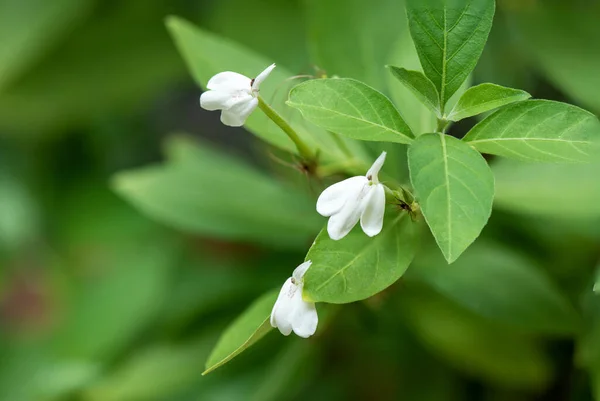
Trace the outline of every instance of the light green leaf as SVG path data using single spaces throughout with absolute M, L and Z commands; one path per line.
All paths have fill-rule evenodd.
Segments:
M 481 155 L 470 147 L 456 138 L 442 134 L 425 134 L 416 139 L 408 151 L 411 181 L 416 192 L 416 196 L 426 220 L 447 261 L 451 263 L 476 239 L 485 225 L 491 213 L 494 190 L 494 178 L 488 165 Z
M 537 216 L 549 217 L 554 220 L 564 214 L 565 218 L 587 220 L 600 217 L 600 180 L 598 179 L 599 163 L 587 164 L 537 164 L 518 162 L 506 159 L 498 159 L 491 165 L 496 181 L 496 187 L 495 206 L 511 211 Z
M 551 280 L 530 260 L 509 249 L 494 243 L 477 242 L 464 253 L 462 257 L 449 268 L 444 262 L 442 257 L 430 252 L 416 259 L 413 266 L 405 277 L 422 281 L 433 287 L 442 294 L 475 313 L 494 321 L 533 333 L 568 335 L 574 333 L 578 328 L 578 315 L 574 308 Z
M 489 83 L 484 83 L 468 89 L 460 98 L 456 105 L 449 114 L 447 119 L 453 121 L 458 121 L 468 117 L 474 116 L 512 103 L 525 100 L 532 96 L 525 91 L 504 87 Z
M 205 145 L 193 143 L 185 139 L 176 139 L 168 146 L 174 160 L 165 164 L 119 173 L 114 177 L 114 189 L 146 214 L 162 222 L 187 231 L 236 240 L 247 240 L 271 246 L 287 248 L 301 246 L 319 229 L 320 218 L 314 211 L 314 203 L 302 193 L 280 183 L 248 166 Z
M 370 141 L 381 141 L 403 143 L 410 143 L 414 135 L 390 100 L 378 91 L 361 82 L 351 79 L 332 78 L 307 81 L 294 87 L 290 93 L 290 98 L 287 104 L 299 110 L 307 120 L 329 131 L 355 139 Z
M 385 93 L 387 88 L 384 66 L 391 61 L 389 57 L 395 45 L 395 41 L 409 32 L 398 26 L 406 23 L 404 4 L 404 0 L 378 0 L 374 6 L 366 8 L 363 0 L 345 0 L 342 7 L 337 1 L 305 0 L 309 34 L 308 41 L 312 62 L 330 76 L 337 76 L 357 79 Z
M 443 106 L 458 89 L 474 68 L 482 52 L 492 25 L 495 8 L 495 0 L 407 0 L 407 11 L 410 30 L 418 52 L 425 74 L 435 85 L 440 95 L 440 102 Z
M 279 293 L 279 289 L 267 293 L 259 298 L 230 325 L 222 335 L 210 355 L 206 363 L 203 375 L 211 372 L 225 364 L 247 349 L 267 334 L 272 328 L 269 320 L 271 312 Z
M 391 73 L 399 80 L 426 106 L 434 113 L 439 114 L 439 95 L 435 86 L 422 72 L 416 71 L 412 71 L 397 67 L 389 66 Z
M 544 387 L 552 377 L 551 361 L 545 354 L 542 346 L 531 338 L 516 331 L 511 331 L 507 327 L 479 317 L 468 311 L 461 308 L 447 298 L 414 283 L 407 283 L 400 295 L 399 305 L 410 325 L 424 345 L 434 353 L 457 369 L 475 377 L 491 383 L 516 389 L 525 389 L 536 390 Z M 449 271 L 454 267 L 445 266 Z
M 403 275 L 413 258 L 417 248 L 419 231 L 417 226 L 405 212 L 392 214 L 390 209 L 381 233 L 372 238 L 363 233 L 360 227 L 355 227 L 343 240 L 335 241 L 330 239 L 326 229 L 321 232 L 305 258 L 312 261 L 312 267 L 306 272 L 304 291 L 306 297 L 316 302 L 347 303 L 364 299 L 376 294 L 391 285 Z
M 591 161 L 598 153 L 600 142 L 600 123 L 595 115 L 574 106 L 558 102 L 543 100 L 529 100 L 510 105 L 492 114 L 478 124 L 462 139 L 481 152 L 499 155 L 525 161 L 550 162 L 584 162 Z
M 59 39 L 86 16 L 93 2 L 89 0 L 57 0 L 48 2 L 44 0 L 30 0 L 26 1 L 6 1 L 0 2 L 0 50 L 0 90 L 9 84 L 46 53 L 49 47 L 54 46 Z
M 178 17 L 168 17 L 167 26 L 188 66 L 191 73 L 196 82 L 204 88 L 209 79 L 216 74 L 223 71 L 234 71 L 253 78 L 271 64 L 278 61 L 264 57 L 236 43 L 201 29 Z M 347 158 L 330 134 L 313 127 L 306 127 L 295 111 L 285 106 L 283 99 L 278 100 L 277 95 L 284 98 L 293 82 L 288 79 L 296 75 L 279 64 L 269 76 L 268 80 L 261 85 L 261 96 L 277 111 L 284 116 L 301 138 L 314 150 L 319 149 L 319 154 L 326 159 L 338 160 Z M 265 141 L 275 146 L 293 153 L 297 153 L 297 149 L 285 133 L 261 112 L 257 111 L 251 114 L 244 127 Z

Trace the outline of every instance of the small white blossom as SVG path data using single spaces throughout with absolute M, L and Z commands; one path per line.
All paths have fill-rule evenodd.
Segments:
M 237 127 L 242 126 L 250 114 L 254 111 L 258 104 L 258 100 L 259 86 L 269 75 L 275 67 L 274 63 L 259 74 L 255 79 L 251 79 L 241 74 L 229 71 L 220 73 L 212 77 L 206 85 L 208 90 L 201 95 L 200 100 L 201 107 L 209 111 L 222 110 L 221 117 L 222 123 L 228 126 Z
M 338 240 L 346 236 L 359 221 L 364 232 L 371 238 L 382 231 L 385 206 L 385 189 L 378 179 L 378 174 L 385 161 L 386 152 L 383 152 L 374 163 L 365 176 L 352 177 L 331 186 L 324 190 L 317 200 L 317 212 L 326 217 L 330 217 L 327 227 L 328 233 L 331 239 Z
M 306 261 L 297 267 L 294 271 L 292 276 L 286 280 L 275 303 L 271 314 L 270 321 L 272 327 L 278 328 L 281 333 L 286 336 L 293 332 L 300 337 L 307 338 L 314 334 L 316 330 L 318 322 L 317 312 L 314 303 L 303 301 L 302 294 L 304 283 L 304 275 L 311 265 L 311 261 Z

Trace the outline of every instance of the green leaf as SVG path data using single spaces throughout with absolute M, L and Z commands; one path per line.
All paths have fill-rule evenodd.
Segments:
M 416 71 L 412 71 L 397 67 L 389 66 L 389 68 L 393 75 L 405 86 L 426 106 L 434 113 L 439 114 L 439 95 L 435 86 L 422 72 Z
M 485 225 L 491 213 L 494 190 L 494 178 L 488 165 L 481 155 L 466 144 L 455 138 L 444 134 L 425 134 L 416 139 L 408 152 L 411 181 L 416 192 L 416 196 L 426 220 L 447 261 L 451 263 L 476 239 Z
M 287 104 L 299 110 L 307 120 L 327 130 L 355 139 L 370 141 L 381 141 L 403 143 L 410 143 L 414 135 L 390 100 L 378 91 L 361 82 L 351 79 L 332 78 L 307 81 L 294 87 L 290 93 L 290 98 Z
M 222 335 L 210 355 L 206 363 L 203 375 L 211 372 L 225 364 L 247 349 L 267 334 L 272 328 L 269 320 L 271 312 L 279 293 L 279 289 L 267 293 L 259 298 L 230 325 Z
M 342 7 L 337 1 L 305 0 L 309 35 L 308 39 L 311 61 L 329 76 L 337 76 L 357 79 L 385 93 L 387 88 L 384 66 L 390 62 L 390 55 L 396 44 L 397 40 L 403 37 L 404 31 L 399 25 L 406 25 L 404 0 L 378 0 L 375 7 L 365 7 L 364 0 L 345 0 Z
M 424 345 L 434 353 L 457 369 L 496 385 L 506 386 L 515 389 L 538 390 L 546 385 L 552 377 L 552 369 L 551 362 L 545 353 L 543 347 L 533 339 L 516 331 L 512 331 L 504 326 L 477 316 L 470 312 L 461 308 L 447 298 L 414 283 L 407 283 L 404 287 L 398 304 L 405 315 L 406 319 Z M 444 267 L 450 271 L 455 266 Z
M 544 100 L 529 100 L 510 105 L 492 114 L 478 124 L 462 139 L 481 152 L 503 156 L 525 161 L 550 162 L 584 162 L 591 161 L 598 153 L 600 142 L 600 123 L 595 115 L 574 106 L 563 103 Z
M 187 231 L 235 240 L 247 240 L 266 245 L 286 248 L 302 246 L 318 229 L 321 219 L 314 211 L 314 203 L 302 193 L 280 183 L 248 166 L 205 145 L 193 143 L 185 139 L 175 139 L 168 146 L 173 159 L 165 164 L 122 172 L 115 176 L 113 186 L 116 191 L 148 215 L 162 222 Z
M 330 238 L 325 228 L 321 231 L 305 258 L 312 261 L 312 267 L 306 272 L 304 291 L 306 297 L 316 302 L 347 303 L 364 299 L 376 294 L 391 285 L 403 275 L 415 255 L 418 242 L 418 227 L 406 213 L 395 214 L 391 218 L 389 210 L 382 232 L 372 238 L 363 233 L 360 227 L 355 227 L 343 240 L 335 241 Z
M 201 29 L 184 20 L 177 17 L 168 17 L 166 24 L 188 66 L 191 73 L 198 85 L 204 87 L 210 78 L 221 71 L 234 71 L 253 78 L 271 64 L 278 61 L 264 57 L 236 43 Z M 314 150 L 319 149 L 319 153 L 326 159 L 338 160 L 347 158 L 332 136 L 318 129 L 304 125 L 302 120 L 295 111 L 285 106 L 283 99 L 278 99 L 277 95 L 284 98 L 292 83 L 288 79 L 296 75 L 279 64 L 270 75 L 268 80 L 261 85 L 261 96 L 288 121 L 302 139 Z M 265 115 L 259 110 L 250 115 L 244 127 L 263 140 L 277 147 L 293 153 L 297 153 L 297 149 L 288 136 Z
M 512 103 L 525 100 L 532 96 L 525 91 L 504 87 L 489 83 L 484 83 L 468 89 L 460 98 L 457 104 L 449 114 L 447 119 L 453 121 L 458 121 L 468 117 L 474 116 Z
M 401 108 L 405 120 L 416 136 L 425 133 L 434 132 L 437 125 L 437 120 L 436 115 L 429 110 L 415 95 L 412 91 L 399 82 L 392 74 L 383 74 L 386 78 L 391 98 L 397 106 Z M 399 20 L 397 29 L 400 31 L 400 36 L 390 57 L 390 61 L 385 64 L 398 65 L 410 70 L 422 71 L 417 52 L 409 31 L 405 12 Z
M 506 159 L 499 159 L 492 164 L 492 168 L 496 182 L 495 206 L 511 211 L 537 216 L 549 217 L 554 220 L 562 215 L 568 219 L 576 219 L 588 220 L 600 217 L 600 180 L 598 179 L 599 163 L 587 164 L 537 164 L 518 162 Z
M 507 248 L 494 243 L 478 242 L 468 249 L 460 259 L 449 268 L 444 262 L 442 258 L 434 253 L 425 253 L 424 257 L 416 259 L 405 279 L 413 278 L 425 282 L 444 295 L 466 308 L 488 319 L 534 333 L 565 335 L 573 334 L 578 328 L 579 324 L 577 312 L 553 282 L 530 260 Z
M 425 74 L 435 85 L 440 95 L 440 102 L 443 106 L 458 89 L 474 68 L 482 52 L 492 25 L 495 8 L 495 0 L 407 0 L 407 11 L 410 30 L 418 52 Z

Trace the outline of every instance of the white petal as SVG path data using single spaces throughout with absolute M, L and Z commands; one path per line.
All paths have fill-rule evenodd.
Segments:
M 276 66 L 276 64 L 272 64 L 259 74 L 254 80 L 252 84 L 252 90 L 257 91 L 259 90 L 259 87 L 262 82 L 269 76 L 272 71 Z
M 237 127 L 244 125 L 248 117 L 254 110 L 258 104 L 258 98 L 248 97 L 250 98 L 238 102 L 230 108 L 222 111 L 221 115 L 221 119 L 222 123 L 228 126 Z
M 359 176 L 357 177 L 352 177 L 332 185 L 325 189 L 318 198 L 316 208 L 318 213 L 326 217 L 330 216 L 340 211 L 349 197 L 358 195 L 357 194 L 368 181 L 366 177 Z
M 365 184 L 357 194 L 348 198 L 346 202 L 340 211 L 330 217 L 327 228 L 330 238 L 334 240 L 339 240 L 346 236 L 358 222 L 366 204 L 363 201 L 373 187 L 367 184 Z
M 298 291 L 294 294 L 292 301 L 294 305 L 292 318 L 291 319 L 292 328 L 295 334 L 303 338 L 307 338 L 315 333 L 318 323 L 318 317 L 315 304 L 311 302 L 305 302 L 302 298 L 302 287 L 300 287 Z
M 366 174 L 367 178 L 377 184 L 379 183 L 378 176 L 379 173 L 385 161 L 386 156 L 386 152 L 384 151 L 376 160 Z
M 251 79 L 241 74 L 233 72 L 228 71 L 226 72 L 222 72 L 217 74 L 210 79 L 206 85 L 207 89 L 228 92 L 239 90 L 245 90 L 249 92 L 251 91 Z
M 290 334 L 292 330 L 292 326 L 290 318 L 293 314 L 294 304 L 292 300 L 296 292 L 300 292 L 299 287 L 293 284 L 291 278 L 288 278 L 284 284 L 276 301 L 272 310 L 270 318 L 271 327 L 278 328 L 281 333 L 286 336 Z
M 362 229 L 368 236 L 373 237 L 381 232 L 383 225 L 385 206 L 385 191 L 382 184 L 372 185 L 372 189 L 364 200 L 365 206 L 360 220 Z
M 211 111 L 218 110 L 229 109 L 231 106 L 231 96 L 229 93 L 218 91 L 210 90 L 203 93 L 200 97 L 200 104 L 203 109 Z
M 298 283 L 302 282 L 304 276 L 306 272 L 310 267 L 312 263 L 310 260 L 303 263 L 297 267 L 294 271 L 292 276 L 296 281 Z

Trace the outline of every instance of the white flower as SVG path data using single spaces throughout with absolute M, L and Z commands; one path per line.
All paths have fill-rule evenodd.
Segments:
M 211 78 L 206 85 L 208 90 L 201 95 L 200 100 L 201 107 L 209 111 L 222 110 L 221 117 L 222 123 L 228 126 L 237 127 L 242 126 L 248 117 L 258 105 L 258 94 L 260 84 L 265 80 L 275 67 L 274 63 L 259 74 L 254 80 L 238 73 L 228 71 L 219 73 Z
M 331 186 L 324 190 L 317 200 L 317 210 L 319 214 L 330 218 L 326 229 L 331 239 L 338 240 L 346 236 L 360 219 L 362 229 L 368 236 L 372 237 L 382 232 L 385 204 L 385 193 L 384 186 L 378 181 L 378 174 L 385 161 L 386 152 L 383 152 L 374 163 L 365 176 L 352 177 Z
M 304 301 L 302 297 L 303 286 L 304 284 L 303 279 L 306 272 L 311 265 L 311 261 L 306 261 L 297 267 L 294 271 L 292 276 L 286 280 L 273 307 L 270 319 L 271 326 L 278 328 L 281 333 L 287 337 L 293 330 L 296 335 L 304 338 L 308 338 L 315 333 L 318 322 L 317 312 L 314 303 Z

